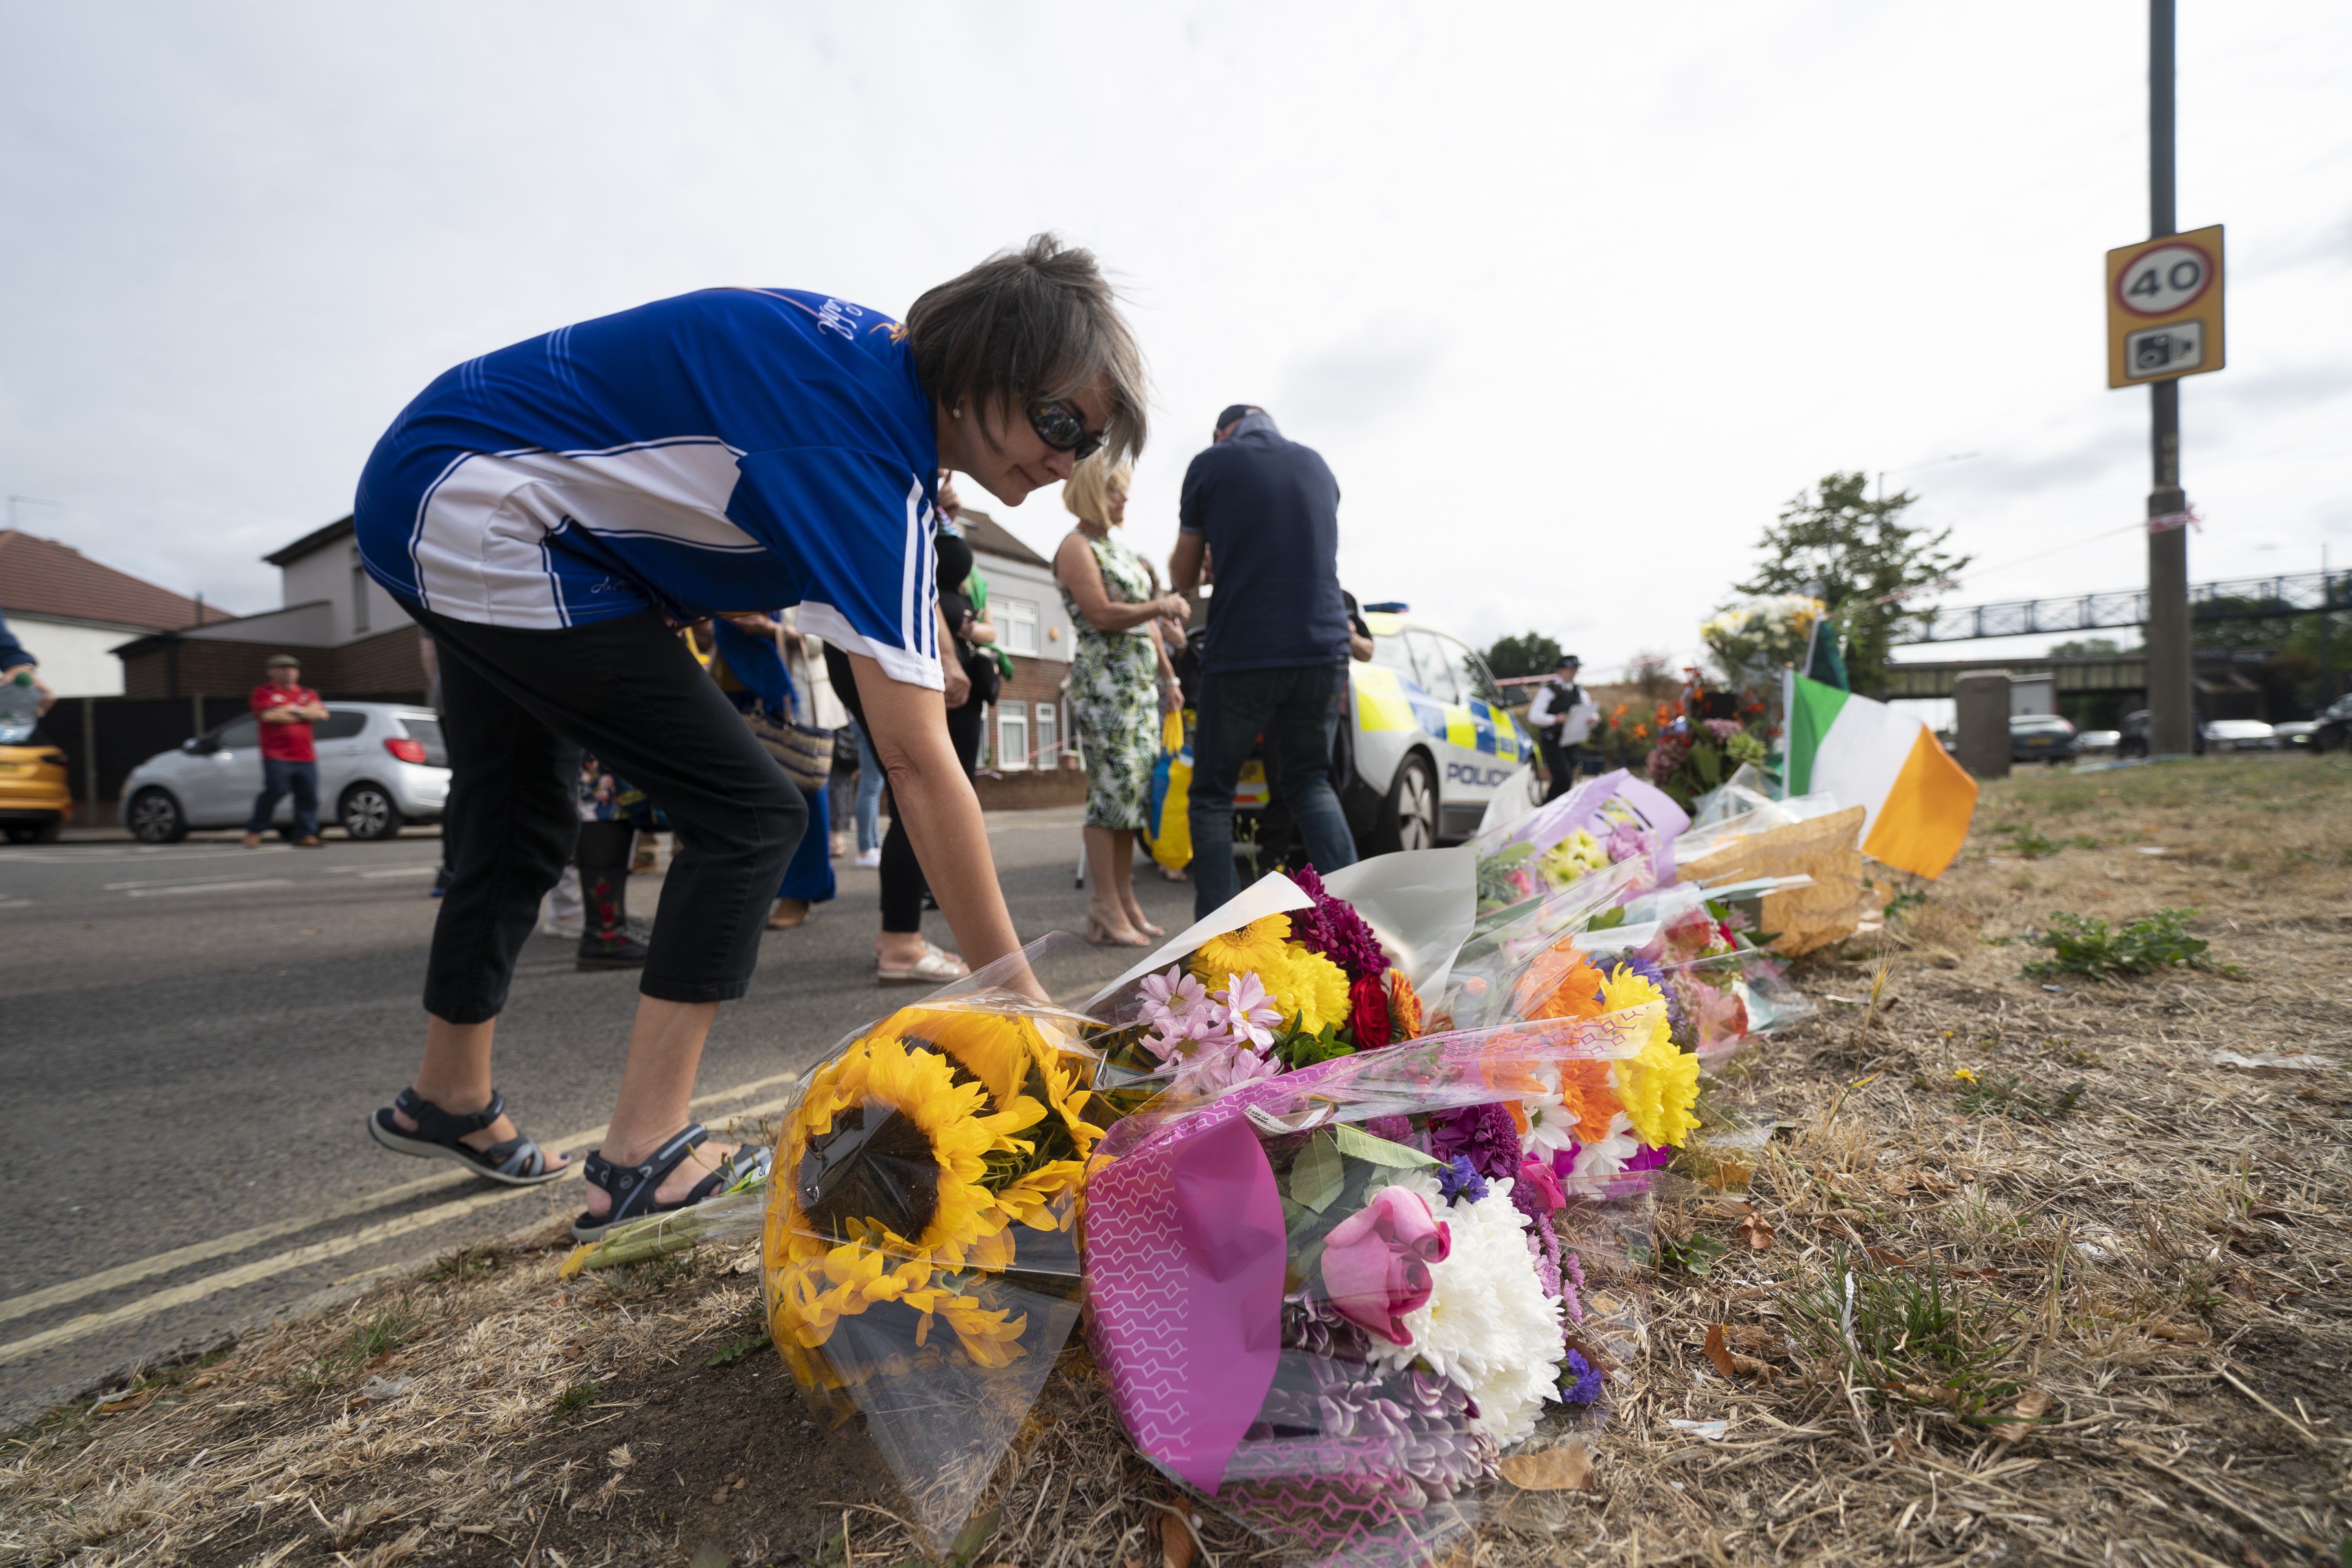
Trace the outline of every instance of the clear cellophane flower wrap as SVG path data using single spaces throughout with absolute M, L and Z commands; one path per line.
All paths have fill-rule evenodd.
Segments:
M 1321 879 L 1311 870 L 1265 876 L 1096 993 L 1087 1012 L 1118 1026 L 1104 1042 L 1105 1066 L 1096 1088 L 1122 1111 L 1171 1089 L 1194 1097 L 1353 1053 L 1387 1048 L 1433 1032 L 1422 997 L 1441 991 L 1474 919 L 1474 863 L 1466 847 L 1378 855 Z
M 928 1550 L 941 1555 L 968 1521 L 1077 1321 L 1082 1296 L 1078 1230 L 1087 1163 L 1105 1129 L 1090 1087 L 1099 1059 L 1087 1040 L 1099 1030 L 1086 1016 L 988 983 L 1015 976 L 1034 989 L 1025 965 L 1011 960 L 944 994 L 903 1007 L 850 1037 L 807 1076 L 779 1136 L 763 1231 L 764 1300 L 772 1340 L 810 1399 L 844 1419 L 856 1410 L 908 1500 Z
M 1580 784 L 1526 815 L 1482 832 L 1475 840 L 1478 931 L 1484 931 L 1518 920 L 1538 905 L 1596 873 L 1631 862 L 1638 864 L 1634 886 L 1646 887 L 1674 879 L 1674 843 L 1691 820 L 1673 800 L 1646 781 L 1622 768 Z
M 1117 1125 L 1097 1148 L 1087 1196 L 1088 1341 L 1119 1415 L 1144 1457 L 1295 1557 L 1350 1565 L 1441 1562 L 1455 1536 L 1514 1500 L 1500 1463 L 1513 1449 L 1546 1447 L 1593 1421 L 1630 1350 L 1643 1298 L 1616 1229 L 1643 1201 L 1574 1197 L 1523 1155 L 1527 1106 L 1558 1098 L 1559 1076 L 1637 1057 L 1664 1026 L 1664 1005 L 1654 997 L 1615 1012 L 1422 1038 L 1238 1086 L 1204 1101 L 1170 1094 Z

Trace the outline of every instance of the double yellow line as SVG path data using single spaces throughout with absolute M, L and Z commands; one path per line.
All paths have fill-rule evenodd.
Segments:
M 55 1346 L 137 1321 L 236 1289 L 440 1225 L 540 1189 L 500 1187 L 438 1205 L 156 1291 L 117 1308 L 79 1316 L 50 1329 L 0 1344 L 0 1364 L 9 1363 Z M 0 1301 L 0 1323 L 45 1311 L 69 1302 L 249 1249 L 268 1241 L 362 1215 L 433 1192 L 475 1185 L 478 1178 L 455 1170 L 393 1186 L 306 1215 L 275 1221 L 155 1255 Z M 797 1081 L 799 1072 L 765 1077 L 693 1100 L 697 1110 Z M 606 1134 L 608 1123 L 541 1142 L 552 1152 L 570 1152 L 594 1145 Z M 741 1107 L 730 1114 L 740 1121 L 788 1108 L 793 1097 L 784 1096 Z

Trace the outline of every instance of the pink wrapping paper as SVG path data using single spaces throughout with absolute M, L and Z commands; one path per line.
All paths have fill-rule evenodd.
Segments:
M 1233 1452 L 1265 1400 L 1278 1365 L 1286 1235 L 1276 1178 L 1248 1122 L 1234 1117 L 1101 1167 L 1093 1178 L 1092 1201 L 1112 1196 L 1087 1237 L 1087 1279 L 1103 1362 L 1132 1371 L 1112 1379 L 1113 1400 L 1144 1455 L 1213 1496 Z

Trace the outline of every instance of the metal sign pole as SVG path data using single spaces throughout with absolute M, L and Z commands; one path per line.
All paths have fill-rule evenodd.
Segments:
M 2148 539 L 2147 679 L 2150 709 L 2148 743 L 2152 755 L 2186 755 L 2192 751 L 2192 663 L 2188 592 L 2186 500 L 2179 476 L 2179 380 L 2168 378 L 2151 384 L 2153 487 L 2147 502 L 2151 529 Z M 2174 0 L 2150 0 L 2149 115 L 2151 239 L 2176 234 L 2174 87 L 2175 79 Z

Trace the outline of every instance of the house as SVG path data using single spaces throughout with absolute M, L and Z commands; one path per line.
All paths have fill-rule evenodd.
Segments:
M 266 659 L 274 653 L 289 653 L 302 661 L 302 682 L 328 696 L 346 700 L 424 701 L 428 685 L 419 651 L 418 629 L 394 600 L 361 565 L 352 519 L 347 515 L 263 558 L 281 573 L 281 608 L 139 638 L 115 649 L 122 663 L 121 690 L 131 697 L 244 697 L 261 679 Z
M 990 715 L 982 751 L 982 768 L 1003 775 L 1076 768 L 1076 739 L 1070 722 L 1067 684 L 1076 638 L 1048 562 L 985 513 L 967 508 L 957 520 L 974 552 L 976 570 L 987 580 L 989 613 L 998 631 L 998 647 L 1012 656 L 1015 674 L 1005 681 Z
M 14 530 L 0 530 L 0 610 L 14 633 L 40 662 L 42 680 L 61 698 L 117 696 L 124 692 L 124 670 L 112 650 L 127 637 L 230 620 L 231 614 L 89 559 L 68 545 Z

